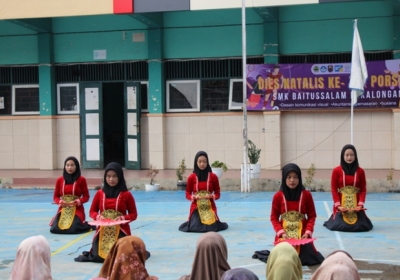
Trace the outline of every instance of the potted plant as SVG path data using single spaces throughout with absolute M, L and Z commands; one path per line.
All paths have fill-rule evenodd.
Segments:
M 216 160 L 211 164 L 212 170 L 213 174 L 214 173 L 220 178 L 221 178 L 224 171 L 225 173 L 228 169 L 227 165 L 223 162 Z
M 181 190 L 185 190 L 186 188 L 186 178 L 184 175 L 186 171 L 186 168 L 185 159 L 182 159 L 179 164 L 176 170 L 177 180 L 178 178 L 177 187 L 177 188 Z
M 150 178 L 150 180 L 149 184 L 145 184 L 145 187 L 146 191 L 155 191 L 159 190 L 160 185 L 156 183 L 156 179 L 155 178 L 159 172 L 155 165 L 150 164 L 149 169 L 146 176 Z
M 305 178 L 305 180 L 304 185 L 307 190 L 314 192 L 316 191 L 316 189 L 314 185 L 314 179 L 313 179 L 316 172 L 316 169 L 314 163 L 311 163 L 311 164 L 307 171 L 307 175 Z
M 250 178 L 259 178 L 261 169 L 261 164 L 258 163 L 258 161 L 260 157 L 261 149 L 258 149 L 254 143 L 250 140 L 248 140 L 248 156 L 250 164 Z

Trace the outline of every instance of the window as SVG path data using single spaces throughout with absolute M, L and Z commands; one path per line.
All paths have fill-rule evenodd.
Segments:
M 19 115 L 38 114 L 40 113 L 39 104 L 39 85 L 22 85 L 18 86 L 12 86 L 12 115 Z
M 242 110 L 243 108 L 243 84 L 242 79 L 231 79 L 230 82 L 229 101 L 229 109 L 232 110 Z
M 58 114 L 79 114 L 79 85 L 77 84 L 58 84 L 57 87 L 57 100 L 58 98 L 57 106 Z
M 12 91 L 12 87 L 10 86 L 0 86 L 0 115 L 11 115 L 12 110 L 11 103 Z
M 140 88 L 141 100 L 141 111 L 144 112 L 148 112 L 148 82 L 141 82 Z
M 200 111 L 200 80 L 181 80 L 179 81 L 167 81 L 167 112 L 196 112 Z
M 228 111 L 229 91 L 229 79 L 215 79 L 213 80 L 202 80 L 201 96 L 202 104 L 202 111 Z

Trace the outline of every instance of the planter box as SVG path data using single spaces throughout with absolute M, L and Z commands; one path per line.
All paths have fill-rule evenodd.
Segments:
M 160 188 L 160 184 L 152 184 L 154 185 L 149 184 L 145 184 L 145 190 L 148 191 L 158 191 Z
M 223 169 L 222 168 L 218 168 L 212 167 L 212 172 L 217 175 L 218 178 L 221 178 L 223 173 Z

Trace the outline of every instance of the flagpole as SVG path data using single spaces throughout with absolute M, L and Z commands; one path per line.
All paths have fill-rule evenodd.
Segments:
M 243 192 L 250 192 L 250 183 L 248 171 L 247 156 L 248 145 L 247 144 L 247 97 L 246 73 L 246 15 L 245 11 L 246 4 L 246 0 L 242 0 L 242 61 L 243 91 L 243 150 L 243 164 L 241 190 Z
M 353 144 L 353 130 L 354 112 L 354 98 L 358 98 L 353 95 L 353 91 L 352 89 L 350 93 L 351 95 L 351 119 L 350 123 L 351 129 L 350 127 L 351 133 L 351 135 L 350 144 L 354 145 Z M 357 19 L 354 20 L 353 29 L 353 33 L 355 32 L 355 28 L 357 28 Z M 353 46 L 354 44 L 354 34 L 353 36 Z M 353 51 L 354 45 L 352 48 L 352 55 L 354 50 Z M 353 56 L 352 59 L 352 63 L 354 63 L 353 60 Z
M 351 129 L 350 127 L 351 131 L 351 137 L 350 144 L 354 145 L 353 144 L 353 121 L 354 109 L 354 105 L 352 101 L 351 102 Z M 351 99 L 353 99 L 353 93 L 351 90 Z

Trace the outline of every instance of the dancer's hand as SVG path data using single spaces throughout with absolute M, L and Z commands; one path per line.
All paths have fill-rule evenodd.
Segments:
M 284 239 L 288 239 L 288 235 L 285 233 L 281 235 L 281 238 Z
M 305 233 L 302 237 L 302 239 L 305 239 L 310 238 L 309 234 L 307 233 Z
M 96 220 L 100 220 L 107 219 L 105 217 L 99 214 L 98 216 L 97 214 Z

